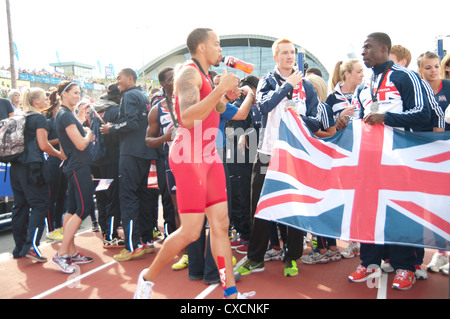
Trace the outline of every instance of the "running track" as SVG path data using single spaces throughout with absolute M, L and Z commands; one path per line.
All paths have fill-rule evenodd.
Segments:
M 0 260 L 0 299 L 129 299 L 133 297 L 138 275 L 142 269 L 147 268 L 154 258 L 155 254 L 145 255 L 142 259 L 119 263 L 113 260 L 113 255 L 119 252 L 119 249 L 104 249 L 99 233 L 88 231 L 77 235 L 76 243 L 82 253 L 95 258 L 93 263 L 80 266 L 80 272 L 76 277 L 61 273 L 50 261 L 43 264 L 36 263 L 26 258 L 13 259 L 10 254 L 2 254 Z M 299 269 L 299 277 L 287 278 L 283 276 L 284 263 L 275 261 L 265 263 L 265 271 L 242 277 L 237 285 L 240 292 L 256 291 L 255 299 L 261 300 L 290 299 L 332 299 L 349 300 L 360 299 L 364 300 L 381 299 L 449 299 L 449 278 L 439 273 L 429 273 L 428 280 L 418 281 L 410 291 L 397 291 L 390 288 L 394 274 L 384 274 L 380 281 L 379 288 L 370 288 L 364 283 L 350 283 L 347 276 L 356 269 L 360 261 L 358 256 L 356 258 L 320 265 L 306 265 L 298 261 Z M 171 271 L 170 264 L 161 273 L 155 283 L 153 299 L 222 299 L 222 290 L 220 285 L 207 286 L 201 281 L 189 281 L 187 270 Z M 54 255 L 61 243 L 42 244 L 41 251 L 50 259 Z M 426 250 L 424 265 L 428 264 L 433 254 L 433 250 Z M 245 261 L 245 256 L 234 252 L 238 266 Z M 343 250 L 347 244 L 338 241 L 338 246 Z M 155 247 L 157 252 L 162 242 L 156 242 Z

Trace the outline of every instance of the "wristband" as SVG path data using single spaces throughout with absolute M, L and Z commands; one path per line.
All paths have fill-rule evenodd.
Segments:
M 227 288 L 223 291 L 224 295 L 225 298 L 237 293 L 238 293 L 236 286 L 235 286 Z

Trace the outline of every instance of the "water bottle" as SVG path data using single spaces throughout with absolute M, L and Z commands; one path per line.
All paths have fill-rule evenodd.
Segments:
M 254 69 L 254 65 L 250 63 L 245 62 L 233 57 L 224 57 L 226 56 L 222 57 L 222 62 L 226 64 L 228 66 L 232 68 L 238 69 L 248 74 L 252 74 Z

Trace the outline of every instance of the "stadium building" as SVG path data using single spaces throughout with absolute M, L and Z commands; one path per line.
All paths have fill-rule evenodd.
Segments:
M 268 73 L 273 71 L 275 63 L 273 59 L 272 46 L 276 38 L 260 35 L 255 35 L 246 34 L 242 35 L 226 35 L 220 37 L 221 45 L 223 50 L 222 54 L 225 56 L 231 56 L 244 61 L 254 64 L 255 68 L 253 74 L 258 77 L 263 77 Z M 186 43 L 157 58 L 147 64 L 139 70 L 141 74 L 144 73 L 146 78 L 153 80 L 157 80 L 157 74 L 165 67 L 174 67 L 179 64 L 181 64 L 190 59 L 190 55 L 187 48 Z M 328 83 L 329 73 L 319 60 L 310 52 L 299 45 L 295 44 L 296 49 L 305 51 L 305 59 L 309 68 L 315 67 L 321 70 L 325 82 Z M 247 74 L 239 70 L 228 68 L 228 71 L 236 74 L 241 78 L 245 77 Z M 224 64 L 217 68 L 213 67 L 211 69 L 219 74 L 223 71 Z

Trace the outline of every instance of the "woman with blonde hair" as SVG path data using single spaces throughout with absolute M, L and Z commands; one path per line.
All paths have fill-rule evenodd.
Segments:
M 318 137 L 322 138 L 334 136 L 336 132 L 335 123 L 333 116 L 333 112 L 330 106 L 325 103 L 328 96 L 328 91 L 326 83 L 321 77 L 314 74 L 306 76 L 305 80 L 311 82 L 316 90 L 319 101 L 317 108 L 317 114 L 316 118 L 320 124 L 320 129 L 316 132 L 313 133 Z
M 44 221 L 49 205 L 49 191 L 45 167 L 44 152 L 50 155 L 65 159 L 64 155 L 50 144 L 48 140 L 48 126 L 46 118 L 41 112 L 48 105 L 48 99 L 45 92 L 39 88 L 32 88 L 26 90 L 23 95 L 22 106 L 26 117 L 25 132 L 26 148 L 19 158 L 11 164 L 10 179 L 11 177 L 11 186 L 14 196 L 14 202 L 12 210 L 12 223 L 13 235 L 16 245 L 12 256 L 16 258 L 27 257 L 38 262 L 45 262 L 48 260 L 41 253 L 38 247 L 40 243 L 44 227 Z
M 336 65 L 332 76 L 331 87 L 334 88 L 332 93 L 328 97 L 326 103 L 332 108 L 335 120 L 339 115 L 348 116 L 355 119 L 359 118 L 359 110 L 356 111 L 352 100 L 357 87 L 361 84 L 364 77 L 364 69 L 362 63 L 356 59 L 352 59 L 345 62 L 339 61 Z
M 354 106 L 359 104 L 354 102 L 353 100 L 357 87 L 362 83 L 364 76 L 364 68 L 362 63 L 356 59 L 351 59 L 345 62 L 340 61 L 336 64 L 332 78 L 332 86 L 334 89 L 332 93 L 327 98 L 326 102 L 332 109 L 335 121 L 340 116 L 345 116 L 351 119 L 359 119 L 359 110 Z M 345 258 L 352 258 L 359 254 L 360 250 L 360 244 L 355 242 L 350 242 L 346 249 L 340 254 Z

